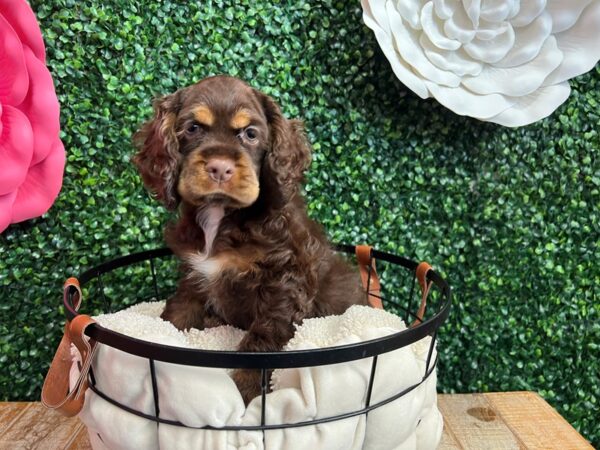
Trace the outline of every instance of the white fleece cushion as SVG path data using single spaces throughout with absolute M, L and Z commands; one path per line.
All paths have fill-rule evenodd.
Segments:
M 93 449 L 141 449 L 269 450 L 434 449 L 440 441 L 443 424 L 436 397 L 436 371 L 423 384 L 399 398 L 370 412 L 367 418 L 363 415 L 323 424 L 266 431 L 264 441 L 262 432 L 204 430 L 159 424 L 139 417 L 114 406 L 88 389 L 80 418 L 87 425 Z M 266 397 L 266 424 L 292 423 L 317 419 L 358 410 L 364 407 L 373 358 L 368 358 L 341 364 L 274 371 L 271 380 L 273 391 Z M 227 369 L 186 366 L 156 361 L 155 365 L 160 403 L 160 417 L 178 421 L 190 427 L 260 424 L 261 398 L 257 397 L 246 407 Z M 203 330 L 192 329 L 183 332 L 159 318 L 165 302 L 140 303 L 120 312 L 95 317 L 102 326 L 143 340 L 182 347 L 215 350 L 235 350 L 245 333 L 229 325 Z M 353 306 L 342 315 L 304 320 L 283 350 L 309 349 L 354 343 L 385 336 L 406 329 L 404 322 L 394 314 L 364 306 Z M 107 395 L 136 410 L 153 415 L 155 410 L 148 360 L 99 344 L 93 367 L 98 388 Z M 414 344 L 379 356 L 371 398 L 371 406 L 419 382 L 424 373 L 431 338 L 427 337 Z

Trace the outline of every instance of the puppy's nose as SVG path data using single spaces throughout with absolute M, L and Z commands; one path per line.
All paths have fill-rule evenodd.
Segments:
M 234 162 L 228 159 L 212 158 L 206 165 L 206 169 L 211 179 L 218 183 L 222 183 L 226 182 L 230 180 L 234 174 L 235 170 Z

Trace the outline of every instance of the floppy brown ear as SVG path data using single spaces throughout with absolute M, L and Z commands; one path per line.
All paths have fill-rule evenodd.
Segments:
M 179 100 L 177 91 L 176 93 L 163 97 L 154 101 L 154 118 L 143 124 L 133 137 L 133 142 L 138 151 L 132 158 L 132 162 L 137 166 L 145 185 L 150 192 L 169 209 L 173 210 L 177 207 L 178 199 L 176 188 L 176 183 L 180 156 L 178 140 L 176 135 L 175 124 Z
M 305 171 L 310 166 L 311 158 L 310 146 L 305 134 L 302 122 L 298 120 L 288 120 L 283 116 L 279 107 L 272 98 L 260 92 L 256 91 L 265 112 L 270 132 L 270 144 L 261 168 L 261 190 L 265 187 L 269 190 L 269 195 L 278 197 L 279 206 L 283 206 L 298 192 Z

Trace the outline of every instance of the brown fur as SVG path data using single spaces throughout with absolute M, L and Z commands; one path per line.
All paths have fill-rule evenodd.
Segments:
M 182 277 L 175 295 L 169 299 L 162 317 L 181 329 L 229 324 L 248 331 L 239 347 L 239 351 L 278 351 L 294 334 L 294 326 L 306 318 L 342 313 L 353 304 L 367 304 L 366 295 L 360 286 L 358 273 L 333 252 L 320 226 L 309 218 L 299 191 L 304 172 L 310 164 L 310 150 L 299 121 L 285 119 L 272 99 L 232 77 L 212 77 L 155 102 L 155 118 L 144 125 L 134 138 L 140 150 L 133 158 L 147 187 L 169 208 L 179 207 L 179 219 L 166 227 L 165 236 L 168 245 L 181 260 Z M 226 157 L 236 162 L 236 173 L 226 190 L 223 185 L 211 186 L 202 169 L 212 156 Z M 214 125 L 192 140 L 186 130 L 186 113 L 203 103 L 214 117 Z M 206 209 L 215 205 L 225 209 L 210 250 L 206 255 L 205 231 L 198 219 Z M 233 376 L 246 402 L 260 393 L 260 375 L 259 371 L 237 370 Z M 251 143 L 235 138 L 235 116 L 241 109 L 248 113 L 248 121 L 256 128 L 257 142 Z M 194 258 L 210 262 L 213 272 L 199 273 L 192 262 Z M 250 202 L 251 195 L 245 195 L 255 177 L 258 196 Z

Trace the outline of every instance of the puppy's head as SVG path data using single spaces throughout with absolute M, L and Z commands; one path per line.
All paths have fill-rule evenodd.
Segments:
M 310 152 L 299 122 L 285 119 L 279 108 L 271 98 L 235 78 L 217 75 L 154 101 L 154 118 L 143 125 L 133 138 L 138 150 L 133 159 L 147 188 L 169 209 L 175 209 L 180 201 L 198 207 L 219 205 L 229 208 L 242 208 L 252 205 L 261 197 L 270 205 L 281 207 L 296 194 L 304 171 L 310 163 Z

